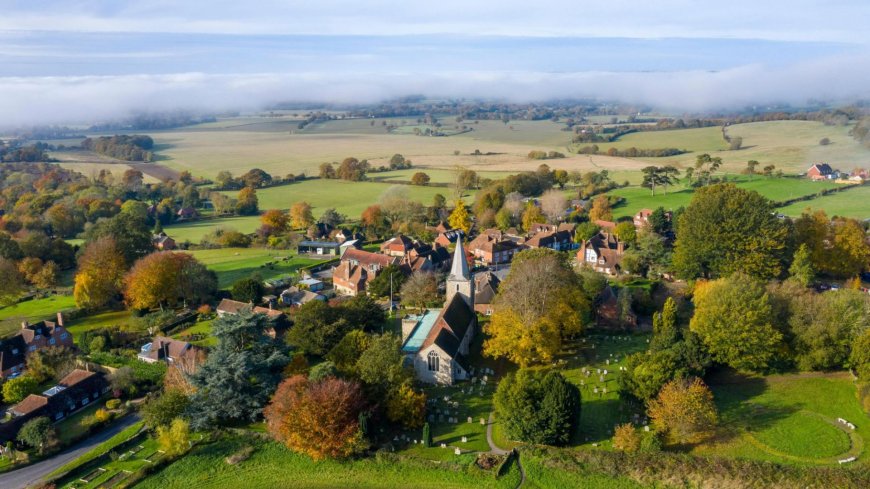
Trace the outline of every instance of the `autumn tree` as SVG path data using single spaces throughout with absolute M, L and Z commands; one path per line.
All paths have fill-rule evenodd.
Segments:
M 429 175 L 423 172 L 415 172 L 411 179 L 411 182 L 413 185 L 424 186 L 428 185 L 430 181 Z
M 264 290 L 263 282 L 259 275 L 254 275 L 256 276 L 241 279 L 234 282 L 231 288 L 230 293 L 234 300 L 249 303 L 259 303 L 263 296 Z
M 28 375 L 32 376 L 40 383 L 52 380 L 58 381 L 76 368 L 76 357 L 72 350 L 66 347 L 60 347 L 54 346 L 52 347 L 39 349 L 28 354 L 26 358 L 27 369 Z
M 765 369 L 773 359 L 782 344 L 783 335 L 774 325 L 774 316 L 770 299 L 763 282 L 741 273 L 736 273 L 726 278 L 697 284 L 694 293 L 695 312 L 690 323 L 690 329 L 698 335 L 715 360 L 740 370 L 759 371 Z
M 151 233 L 145 223 L 133 215 L 122 213 L 110 219 L 99 222 L 87 230 L 85 234 L 85 246 L 99 239 L 108 237 L 113 239 L 118 250 L 123 256 L 126 264 L 125 269 L 130 267 L 137 260 L 152 252 L 154 248 Z
M 29 395 L 39 391 L 39 382 L 37 378 L 32 375 L 26 374 L 6 380 L 2 386 L 3 400 L 8 404 L 15 404 L 21 401 Z
M 165 391 L 157 397 L 151 398 L 145 402 L 140 411 L 146 426 L 153 430 L 163 427 L 169 426 L 173 420 L 182 416 L 190 404 L 190 398 L 181 391 L 176 389 L 171 389 Z
M 160 449 L 169 456 L 176 456 L 182 454 L 190 448 L 190 426 L 188 422 L 181 418 L 174 418 L 168 426 L 158 426 L 156 430 L 156 436 Z
M 17 268 L 15 262 L 6 258 L 0 258 L 0 305 L 7 306 L 16 303 L 18 299 L 25 290 L 24 280 Z
M 315 221 L 313 215 L 311 206 L 308 202 L 300 201 L 302 202 L 297 202 L 292 205 L 289 212 L 289 220 L 290 226 L 294 229 L 305 229 L 312 225 Z
M 426 404 L 426 395 L 422 392 L 416 392 L 412 387 L 409 381 L 401 384 L 398 388 L 390 391 L 387 397 L 386 404 L 386 413 L 389 420 L 400 424 L 407 429 L 418 428 L 422 426 L 425 420 Z
M 104 307 L 120 294 L 126 267 L 126 262 L 114 239 L 110 237 L 103 237 L 87 244 L 78 259 L 78 271 L 75 277 L 74 296 L 77 307 L 94 310 Z
M 364 351 L 368 349 L 371 340 L 370 336 L 360 330 L 352 330 L 343 336 L 339 342 L 328 351 L 326 358 L 333 364 L 339 373 L 350 376 L 355 375 L 357 362 Z
M 131 307 L 139 309 L 151 309 L 159 307 L 174 306 L 182 302 L 196 304 L 207 302 L 217 289 L 217 278 L 214 272 L 210 271 L 190 254 L 166 251 L 153 253 L 137 261 L 125 277 L 125 299 Z
M 286 213 L 277 209 L 271 209 L 263 213 L 260 218 L 263 225 L 271 228 L 273 232 L 281 234 L 286 231 L 288 226 L 288 217 Z
M 635 453 L 640 451 L 642 439 L 637 430 L 631 423 L 625 423 L 616 427 L 613 439 L 613 447 L 618 450 L 628 453 Z
M 365 160 L 361 161 L 354 157 L 350 157 L 344 159 L 335 173 L 340 179 L 352 181 L 360 181 L 365 180 L 365 174 L 368 168 L 368 164 Z
M 628 243 L 632 244 L 636 241 L 637 235 L 637 230 L 632 221 L 620 221 L 615 227 L 613 232 L 619 240 Z
M 870 327 L 856 335 L 852 343 L 849 362 L 850 366 L 856 373 L 859 379 L 865 382 L 870 381 Z
M 675 444 L 694 443 L 703 440 L 713 432 L 718 421 L 718 415 L 711 390 L 697 377 L 690 380 L 675 380 L 666 384 L 656 398 L 649 402 L 648 412 L 654 428 L 659 432 L 664 433 L 668 441 Z
M 870 247 L 865 240 L 865 232 L 860 222 L 853 219 L 839 218 L 829 220 L 823 211 L 817 211 L 813 213 L 805 212 L 795 222 L 795 231 L 798 242 L 807 246 L 814 269 L 821 273 L 840 278 L 852 277 L 867 269 L 870 264 Z
M 560 351 L 565 340 L 581 332 L 590 315 L 591 302 L 583 292 L 580 278 L 574 272 L 563 255 L 550 249 L 543 248 L 523 251 L 515 256 L 510 272 L 500 286 L 496 301 L 496 310 L 485 330 L 489 336 L 484 343 L 484 354 L 494 358 L 503 357 L 523 367 L 534 364 L 551 362 L 555 355 Z
M 255 188 L 250 187 L 244 187 L 239 192 L 235 207 L 236 213 L 240 215 L 256 215 L 259 211 L 259 203 Z
M 600 195 L 593 200 L 592 206 L 589 212 L 589 219 L 593 222 L 600 220 L 609 221 L 613 219 L 612 211 L 609 198 L 605 195 Z
M 541 203 L 541 209 L 551 223 L 556 223 L 563 217 L 568 206 L 567 199 L 564 193 L 558 190 L 550 189 L 543 194 L 540 199 Z
M 403 284 L 401 290 L 401 301 L 404 306 L 409 307 L 415 307 L 421 310 L 428 304 L 436 301 L 439 297 L 436 277 L 433 273 L 421 272 L 419 271 L 412 274 Z
M 546 223 L 546 218 L 539 207 L 532 202 L 528 202 L 522 215 L 521 222 L 524 230 L 528 231 L 536 223 Z
M 448 219 L 449 226 L 454 229 L 460 229 L 465 232 L 466 236 L 470 233 L 471 225 L 471 219 L 467 208 L 464 202 L 460 199 L 456 201 L 455 206 Z
M 378 205 L 371 205 L 364 210 L 361 216 L 361 222 L 364 227 L 372 232 L 378 234 L 384 231 L 387 226 L 386 218 L 381 207 Z
M 788 258 L 789 229 L 785 222 L 777 217 L 771 202 L 756 192 L 739 188 L 732 184 L 722 184 L 698 189 L 694 194 L 690 204 L 678 218 L 678 230 L 673 259 L 673 265 L 679 275 L 685 278 L 718 278 L 738 271 L 763 279 L 775 278 L 782 274 Z
M 360 414 L 366 405 L 359 383 L 331 377 L 313 383 L 299 374 L 285 379 L 278 387 L 271 401 L 264 411 L 268 429 L 271 436 L 292 450 L 306 454 L 316 460 L 327 458 L 345 458 L 363 450 L 366 445 L 359 423 Z

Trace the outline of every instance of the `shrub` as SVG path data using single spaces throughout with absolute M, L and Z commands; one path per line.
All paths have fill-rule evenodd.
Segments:
M 111 414 L 107 410 L 103 409 L 98 409 L 94 415 L 96 422 L 101 423 L 105 423 L 111 419 Z M 117 398 L 113 400 L 118 401 Z
M 110 410 L 114 410 L 119 408 L 120 406 L 120 402 L 122 402 L 118 399 L 111 399 L 106 402 L 106 408 Z
M 718 416 L 711 391 L 699 378 L 688 379 L 676 379 L 669 382 L 662 388 L 657 397 L 649 402 L 649 414 L 654 426 L 658 432 L 664 433 L 672 443 L 689 443 L 702 440 L 712 432 L 718 420 Z
M 617 449 L 629 453 L 634 453 L 640 450 L 642 441 L 641 437 L 637 432 L 634 426 L 630 422 L 617 426 L 613 439 L 613 446 Z

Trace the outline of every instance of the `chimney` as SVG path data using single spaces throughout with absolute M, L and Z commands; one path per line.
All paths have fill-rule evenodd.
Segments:
M 63 319 L 63 314 L 62 312 L 58 312 L 56 316 L 57 316 L 57 322 L 56 320 L 57 325 L 62 327 L 64 326 Z
M 26 321 L 22 321 L 21 326 L 22 329 L 26 329 L 29 325 L 28 321 L 24 320 Z
M 623 254 L 624 250 L 624 242 L 623 242 L 619 240 L 617 242 L 617 253 L 619 254 Z

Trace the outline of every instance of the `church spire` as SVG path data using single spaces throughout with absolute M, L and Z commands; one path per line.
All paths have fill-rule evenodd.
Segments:
M 457 244 L 454 253 L 451 270 L 449 278 L 455 280 L 470 280 L 470 274 L 464 249 L 462 242 L 462 237 L 460 236 L 457 240 Z

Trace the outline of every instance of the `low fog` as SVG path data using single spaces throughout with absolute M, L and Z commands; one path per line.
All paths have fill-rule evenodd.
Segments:
M 563 99 L 595 99 L 647 104 L 659 110 L 696 112 L 733 109 L 776 103 L 801 105 L 810 100 L 822 100 L 840 103 L 870 96 L 870 58 L 863 56 L 841 56 L 771 68 L 757 63 L 718 71 L 626 72 L 451 72 L 423 74 L 419 73 L 294 73 L 220 74 L 188 73 L 151 75 L 52 77 L 0 77 L 0 120 L 4 127 L 53 123 L 89 123 L 125 117 L 133 113 L 184 110 L 215 112 L 229 110 L 257 110 L 276 102 L 371 103 L 412 94 L 422 94 L 434 98 L 458 98 L 529 102 Z

